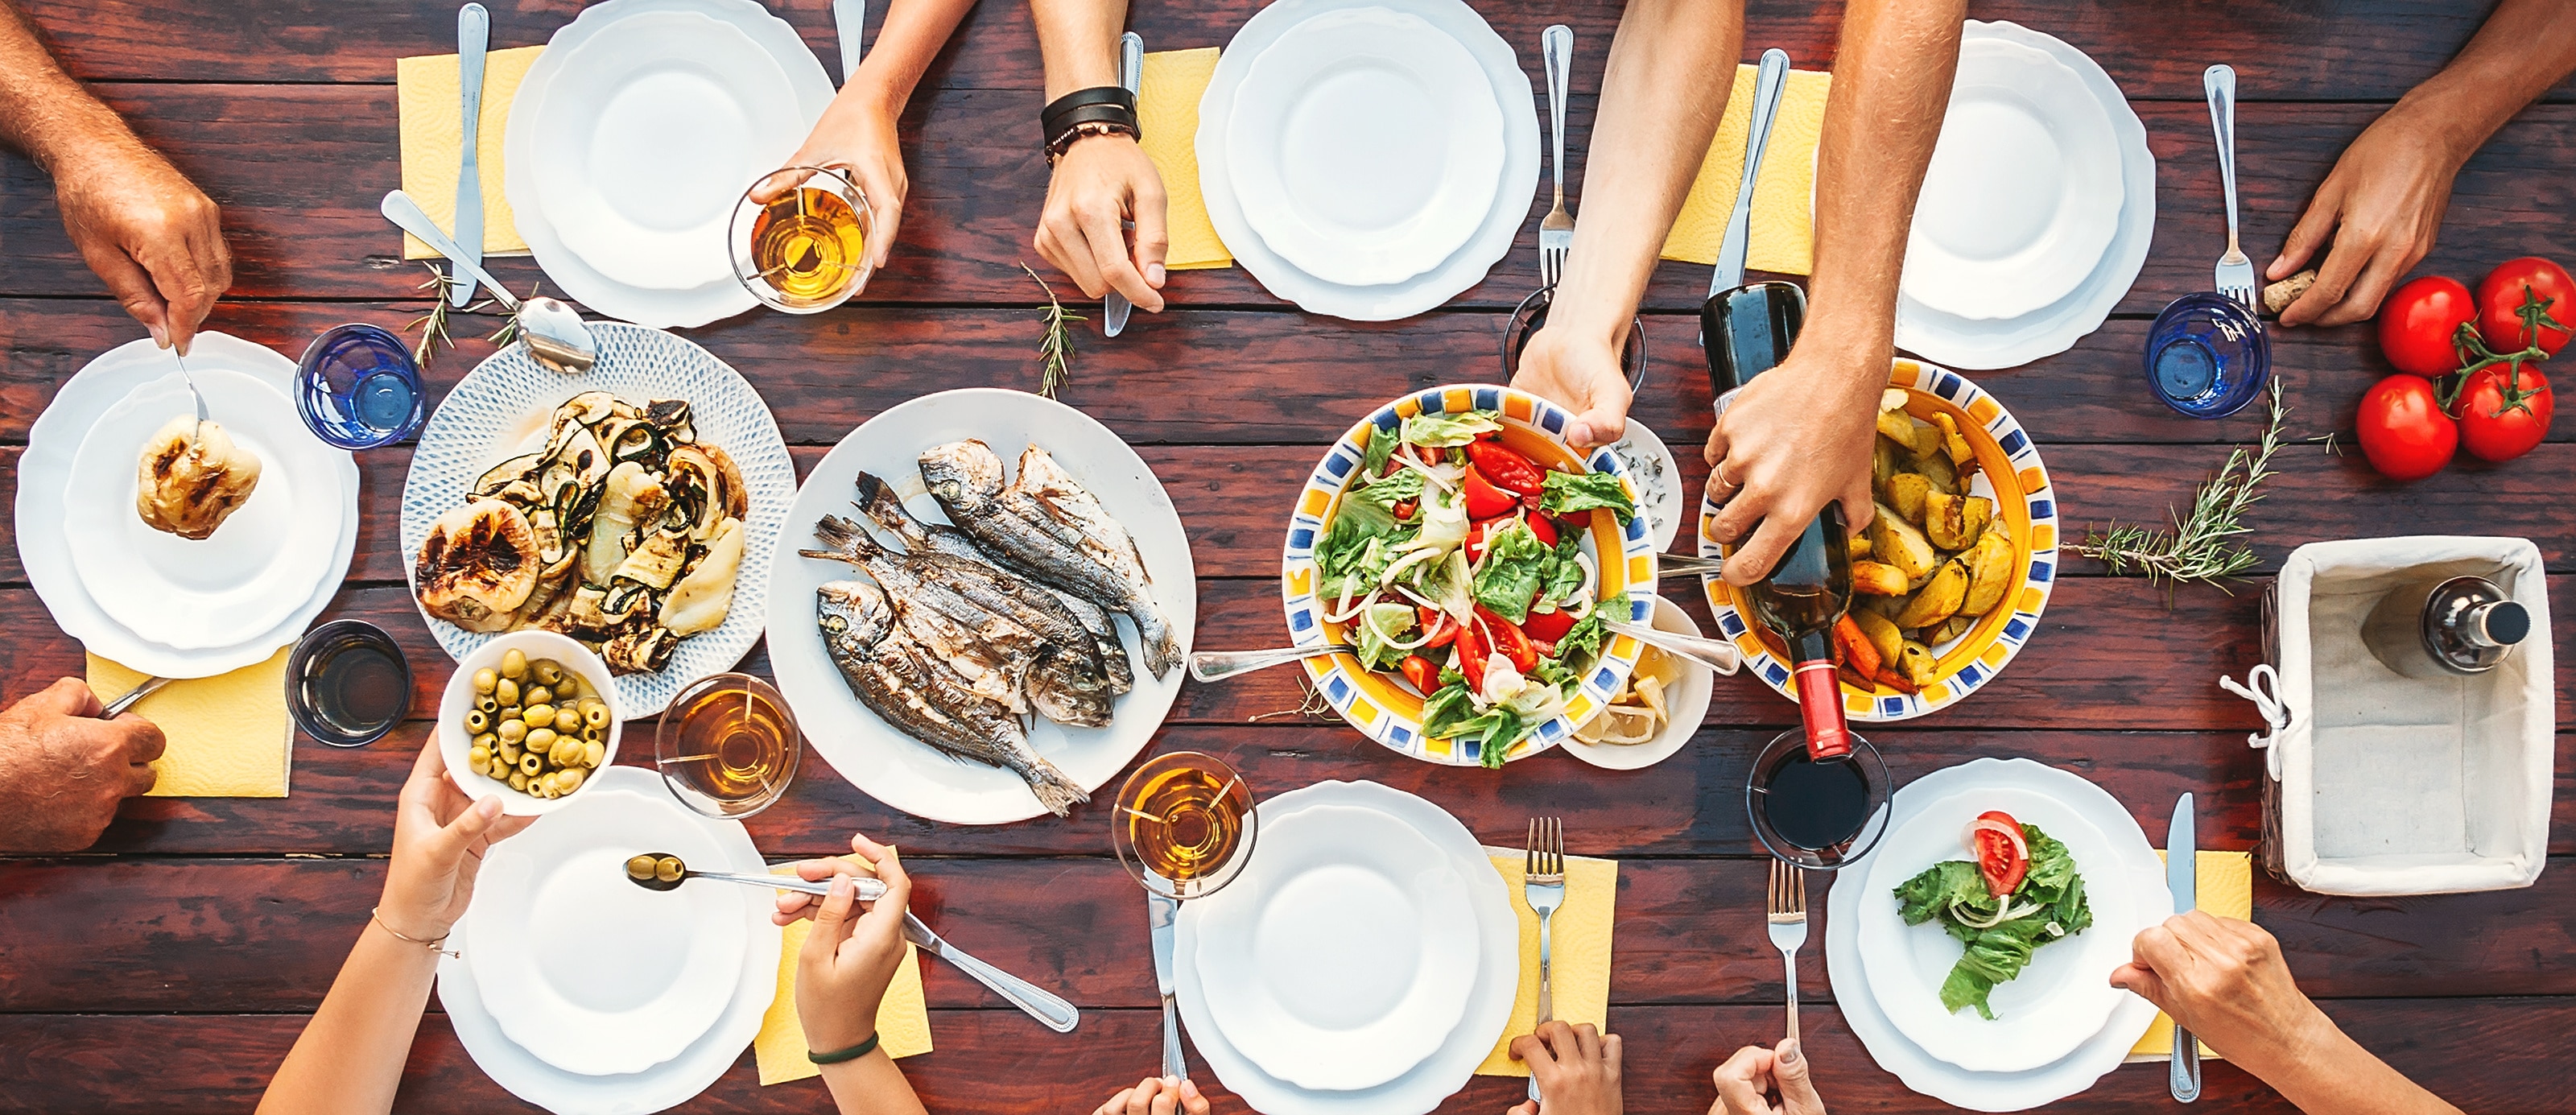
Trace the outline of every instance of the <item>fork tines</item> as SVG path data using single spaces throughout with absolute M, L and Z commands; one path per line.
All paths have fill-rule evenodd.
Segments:
M 1770 873 L 1768 907 L 1769 920 L 1775 923 L 1803 923 L 1806 919 L 1806 901 L 1804 879 L 1804 871 L 1794 864 L 1774 859 Z
M 1529 824 L 1525 861 L 1525 875 L 1529 881 L 1543 883 L 1561 882 L 1564 874 L 1564 846 L 1561 820 L 1557 818 L 1533 818 Z

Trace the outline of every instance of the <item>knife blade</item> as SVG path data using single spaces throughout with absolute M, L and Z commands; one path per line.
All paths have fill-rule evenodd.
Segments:
M 1747 143 L 1747 151 L 1739 190 L 1724 233 L 1709 292 L 1711 296 L 1743 284 L 1749 237 L 1749 220 L 1754 188 L 1783 89 L 1790 59 L 1786 52 L 1774 47 L 1765 51 L 1758 66 Z
M 1132 94 L 1138 91 L 1141 79 L 1142 40 L 1139 34 L 1131 31 L 1123 34 L 1121 40 L 1120 80 L 1122 87 Z M 1103 336 L 1109 338 L 1119 337 L 1129 319 L 1133 305 L 1127 297 L 1113 290 L 1105 295 L 1103 303 Z M 1126 222 L 1121 227 L 1132 228 L 1132 222 Z
M 480 266 L 484 236 L 482 195 L 480 185 L 478 146 L 479 119 L 490 25 L 489 15 L 483 4 L 468 2 L 458 12 L 459 71 L 462 114 L 461 118 L 460 167 L 452 226 L 453 238 L 462 254 L 454 259 L 455 263 Z M 454 307 L 463 308 L 471 302 L 477 283 L 460 267 L 452 267 L 448 296 Z
M 2196 908 L 2196 841 L 2193 794 L 2184 792 L 2176 802 L 2169 827 L 2166 872 L 2175 912 L 2181 914 Z M 2201 1068 L 2197 1040 L 2177 1021 L 2173 1024 L 2172 1053 L 2169 1070 L 2169 1089 L 2176 1102 L 2191 1103 L 2201 1094 Z
M 862 37 L 864 28 L 865 0 L 833 0 L 832 11 L 839 47 L 842 79 L 844 86 L 856 72 L 863 55 Z
M 1175 899 L 1149 891 L 1149 925 L 1151 932 L 1151 945 L 1163 1015 L 1163 1076 L 1187 1080 L 1187 1066 L 1181 1047 L 1175 994 L 1174 959 L 1175 924 L 1179 902 Z
M 987 963 L 949 944 L 907 908 L 904 917 L 904 937 L 915 946 L 950 963 L 1056 1032 L 1071 1032 L 1078 1024 L 1078 1010 L 1067 1001 Z

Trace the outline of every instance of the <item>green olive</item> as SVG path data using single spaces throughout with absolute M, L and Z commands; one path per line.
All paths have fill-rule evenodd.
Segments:
M 488 750 L 496 745 L 496 737 L 490 732 L 474 736 L 469 742 L 469 748 L 482 748 Z
M 495 756 L 490 766 L 485 772 L 488 776 L 497 780 L 505 779 L 514 773 L 514 765 Z
M 610 715 L 605 703 L 593 702 L 584 704 L 582 711 L 583 721 L 586 727 L 603 729 L 610 723 Z
M 580 715 L 570 708 L 557 707 L 552 727 L 560 734 L 565 735 L 575 734 L 580 730 L 582 723 Z
M 493 753 L 501 758 L 504 762 L 515 765 L 518 760 L 522 750 L 516 743 L 506 740 L 499 740 L 497 747 L 493 749 Z
M 531 728 L 550 726 L 554 718 L 554 705 L 533 701 L 522 708 L 522 717 Z
M 558 703 L 584 698 L 587 688 L 578 674 L 566 669 L 552 686 L 558 695 Z
M 531 663 L 531 674 L 540 685 L 555 686 L 563 676 L 563 671 L 559 663 L 550 659 L 542 659 Z
M 630 879 L 639 880 L 650 880 L 655 878 L 657 859 L 649 854 L 639 854 L 626 861 L 625 870 Z
M 523 719 L 523 711 L 521 707 L 516 705 L 503 705 L 496 714 L 496 723 L 502 720 Z
M 464 727 L 469 735 L 480 735 L 491 728 L 492 718 L 482 709 L 470 709 L 465 714 L 463 720 Z
M 537 775 L 543 768 L 543 759 L 536 753 L 532 751 L 523 755 L 519 761 L 518 768 L 522 773 L 531 776 Z
M 513 769 L 507 779 L 507 784 L 514 790 L 525 792 L 528 787 L 528 776 Z
M 662 882 L 675 882 L 680 880 L 685 872 L 685 865 L 676 857 L 664 856 L 657 859 L 655 875 Z
M 586 778 L 586 772 L 580 768 L 574 767 L 561 770 L 557 776 L 559 791 L 565 794 L 569 794 L 580 787 Z
M 589 741 L 584 744 L 583 766 L 594 769 L 598 767 L 604 759 L 605 753 L 604 743 L 597 741 Z
M 582 742 L 574 738 L 566 737 L 558 740 L 548 755 L 549 763 L 558 768 L 567 768 L 578 765 L 585 751 Z
M 529 730 L 525 738 L 525 745 L 528 749 L 541 752 L 551 750 L 560 735 L 550 728 L 534 728 Z
M 475 699 L 473 707 L 487 714 L 493 714 L 499 712 L 500 704 L 495 697 L 489 694 L 480 695 Z
M 490 668 L 485 668 L 477 671 L 473 676 L 473 684 L 475 691 L 479 694 L 489 694 L 494 691 L 497 680 L 497 672 Z
M 514 648 L 505 651 L 501 659 L 498 671 L 502 678 L 516 681 L 524 677 L 528 669 L 528 660 L 522 651 Z
M 515 680 L 504 678 L 497 682 L 494 697 L 501 706 L 521 705 L 521 687 Z
M 551 706 L 554 702 L 554 695 L 551 689 L 543 685 L 530 685 L 522 689 L 523 704 L 530 707 L 542 706 Z
M 478 745 L 469 749 L 468 760 L 469 768 L 479 771 L 488 769 L 493 752 L 487 747 Z
M 519 719 L 505 719 L 500 721 L 496 728 L 497 735 L 502 740 L 515 743 L 523 739 L 528 729 L 527 723 Z

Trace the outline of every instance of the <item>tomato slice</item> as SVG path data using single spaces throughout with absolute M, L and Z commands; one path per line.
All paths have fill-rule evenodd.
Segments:
M 1427 696 L 1437 692 L 1439 668 L 1427 658 L 1414 653 L 1401 661 L 1401 673 L 1418 691 Z
M 1457 655 L 1459 668 L 1471 690 L 1482 690 L 1487 659 L 1486 648 L 1474 625 L 1462 625 L 1454 635 L 1454 645 Z
M 1471 465 L 1464 473 L 1464 498 L 1469 517 L 1475 520 L 1489 519 L 1511 513 L 1518 507 L 1518 497 L 1496 486 L 1478 469 Z
M 2027 875 L 2030 865 L 2027 843 L 2018 821 L 2002 811 L 1987 811 L 1972 822 L 1967 832 L 1967 842 L 1975 853 L 1979 871 L 1992 896 L 2005 897 L 2018 887 Z
M 1458 633 L 1459 625 L 1441 609 L 1418 605 L 1416 609 L 1421 628 L 1430 633 L 1422 649 L 1438 648 L 1450 645 Z
M 1552 549 L 1559 544 L 1559 534 L 1546 515 L 1524 511 L 1521 517 L 1525 524 L 1542 544 Z
M 1522 674 L 1527 674 L 1535 669 L 1538 657 L 1536 649 L 1521 628 L 1482 605 L 1477 605 L 1475 612 L 1484 634 L 1490 640 L 1493 652 L 1504 654 Z
M 1553 612 L 1531 612 L 1521 627 L 1524 633 L 1536 640 L 1552 644 L 1562 640 L 1578 620 L 1569 612 L 1561 609 Z
M 1525 495 L 1538 495 L 1543 489 L 1543 472 L 1530 459 L 1516 451 L 1493 441 L 1474 441 L 1465 448 L 1474 467 L 1498 486 Z

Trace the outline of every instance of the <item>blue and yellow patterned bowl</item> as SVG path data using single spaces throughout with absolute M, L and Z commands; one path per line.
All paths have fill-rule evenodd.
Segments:
M 2055 577 L 2059 523 L 2055 494 L 2033 444 L 2014 418 L 1988 393 L 1955 372 L 1903 358 L 1894 363 L 1889 385 L 1909 391 L 1908 413 L 1927 422 L 1935 412 L 1951 414 L 1980 464 L 1969 493 L 1992 498 L 2023 575 L 2022 584 L 1965 634 L 1934 650 L 1938 658 L 1938 679 L 1914 695 L 1880 687 L 1864 691 L 1844 681 L 1841 691 L 1848 720 L 1869 722 L 1902 721 L 1950 706 L 1991 681 L 2035 632 Z M 1798 699 L 1781 649 L 1758 624 L 1750 622 L 1738 591 L 1715 577 L 1702 580 L 1721 633 L 1741 650 L 1746 670 L 1792 700 Z M 1709 531 L 1717 510 L 1702 494 L 1698 552 L 1714 558 L 1721 548 Z
M 1363 461 L 1371 437 L 1394 436 L 1403 418 L 1422 413 L 1462 413 L 1474 410 L 1499 410 L 1505 419 L 1504 443 L 1547 467 L 1577 466 L 1620 476 L 1634 500 L 1638 491 L 1615 455 L 1604 448 L 1585 453 L 1567 444 L 1562 434 L 1573 418 L 1566 410 L 1530 394 L 1499 386 L 1449 386 L 1404 396 L 1378 409 L 1337 441 L 1310 475 L 1290 520 L 1283 559 L 1282 590 L 1287 622 L 1294 646 L 1350 645 L 1346 625 L 1324 620 L 1325 602 L 1317 601 L 1313 547 Z M 1429 738 L 1420 730 L 1424 697 L 1394 675 L 1367 670 L 1348 652 L 1303 660 L 1314 690 L 1359 731 L 1400 754 L 1430 762 L 1471 767 L 1482 762 L 1477 742 Z M 1650 623 L 1657 573 L 1649 527 L 1641 514 L 1623 528 L 1609 512 L 1595 512 L 1590 535 L 1601 573 L 1601 596 L 1629 592 L 1634 622 Z M 1626 635 L 1607 640 L 1602 659 L 1582 681 L 1564 716 L 1544 725 L 1507 751 L 1506 762 L 1554 747 L 1617 693 L 1634 667 L 1643 646 Z

